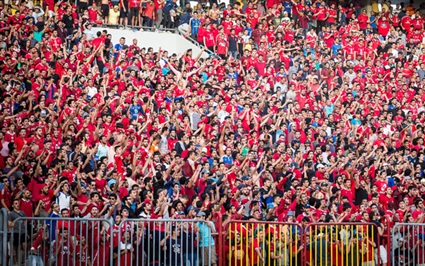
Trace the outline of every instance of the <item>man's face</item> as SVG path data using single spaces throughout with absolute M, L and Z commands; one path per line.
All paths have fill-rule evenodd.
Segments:
M 98 216 L 96 215 L 99 213 L 99 209 L 98 208 L 94 206 L 93 208 L 92 206 L 91 213 L 92 217 Z

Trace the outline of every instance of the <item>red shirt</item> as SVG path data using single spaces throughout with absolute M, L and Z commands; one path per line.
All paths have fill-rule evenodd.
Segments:
M 335 23 L 336 19 L 335 21 L 337 15 L 337 11 L 333 9 L 327 9 L 327 11 L 329 15 L 327 21 L 329 23 Z
M 233 27 L 233 22 L 231 21 L 223 21 L 222 24 L 224 31 L 224 32 L 226 35 L 230 35 L 230 31 Z
M 346 197 L 348 198 L 348 202 L 351 202 L 349 203 L 353 202 L 354 197 L 353 193 L 351 189 L 346 189 L 342 187 L 341 190 L 341 197 L 347 196 Z
M 389 32 L 390 26 L 388 21 L 382 21 L 382 20 L 378 22 L 378 33 L 383 36 L 385 37 L 387 36 Z
M 54 195 L 54 191 L 50 189 L 49 188 L 47 195 L 40 194 L 38 201 L 43 201 L 45 205 L 44 211 L 45 210 L 47 212 L 49 211 L 52 204 L 51 200 Z
M 360 29 L 365 29 L 367 28 L 367 24 L 369 20 L 369 17 L 368 16 L 364 14 L 360 14 L 358 17 L 358 21 Z
M 317 20 L 321 21 L 325 20 L 327 10 L 325 10 L 327 9 L 323 7 L 319 7 L 318 9 L 317 7 L 316 14 L 320 12 L 321 13 L 317 15 Z
M 129 7 L 132 8 L 136 8 L 140 6 L 140 1 L 138 0 L 130 0 L 129 3 Z
M 226 40 L 219 38 L 219 40 L 217 42 L 217 54 L 225 55 L 227 52 L 227 48 L 228 44 Z
M 94 21 L 97 20 L 97 15 L 98 13 L 96 9 L 90 7 L 88 10 L 88 16 L 90 21 Z
M 406 30 L 410 30 L 410 26 L 412 23 L 412 19 L 410 17 L 406 16 L 402 18 L 401 21 L 401 26 Z
M 4 187 L 0 192 L 0 199 L 4 200 L 4 204 L 5 204 L 7 208 L 10 208 L 11 204 L 11 194 L 8 188 L 6 187 Z M 3 208 L 3 205 L 2 206 Z
M 33 204 L 31 200 L 20 199 L 20 210 L 24 212 L 26 217 L 33 217 Z
M 215 42 L 213 34 L 210 30 L 206 30 L 205 33 L 204 37 L 205 41 L 205 45 L 208 47 L 214 46 L 215 44 Z

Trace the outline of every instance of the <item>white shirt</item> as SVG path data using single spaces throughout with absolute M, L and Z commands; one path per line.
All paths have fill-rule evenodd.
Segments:
M 107 145 L 99 144 L 97 154 L 98 158 L 100 158 L 108 155 L 109 147 Z
M 66 194 L 63 192 L 59 192 L 57 196 L 56 201 L 59 205 L 61 210 L 67 208 L 65 209 L 70 209 L 70 200 L 71 196 Z
M 86 34 L 87 40 L 91 40 L 95 38 L 95 34 L 93 30 L 85 29 L 84 32 Z
M 88 87 L 88 97 L 89 95 L 91 99 L 97 92 L 98 92 L 96 87 Z
M 223 110 L 222 110 L 218 112 L 217 116 L 219 119 L 222 124 L 223 122 L 228 115 L 229 117 L 229 113 L 227 111 Z

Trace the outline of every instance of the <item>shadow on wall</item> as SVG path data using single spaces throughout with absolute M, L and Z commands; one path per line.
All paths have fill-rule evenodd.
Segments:
M 107 30 L 108 34 L 112 34 L 112 42 L 114 45 L 118 43 L 120 38 L 123 37 L 127 40 L 125 44 L 130 46 L 133 42 L 133 39 L 137 39 L 139 47 L 152 47 L 156 53 L 160 48 L 169 52 L 169 53 L 184 54 L 188 49 L 192 49 L 195 55 L 200 52 L 200 48 L 186 39 L 182 36 L 175 33 L 159 32 L 141 31 L 137 31 L 117 29 L 98 27 L 92 29 L 95 32 L 100 31 Z M 201 57 L 208 57 L 208 53 L 204 53 Z

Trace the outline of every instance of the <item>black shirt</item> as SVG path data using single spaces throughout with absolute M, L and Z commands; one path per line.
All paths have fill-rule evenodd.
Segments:
M 361 203 L 364 199 L 368 200 L 368 193 L 366 189 L 359 187 L 360 188 L 356 189 L 356 199 L 355 201 L 356 205 L 360 205 Z

